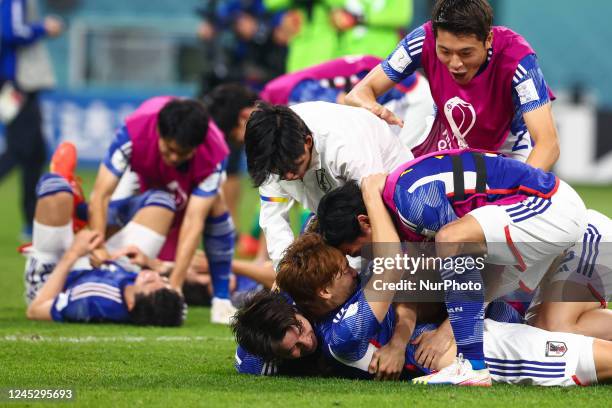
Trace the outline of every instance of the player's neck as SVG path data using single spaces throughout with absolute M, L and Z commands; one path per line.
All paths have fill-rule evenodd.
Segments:
M 123 290 L 123 298 L 127 308 L 129 312 L 133 309 L 135 301 L 135 292 L 134 285 L 126 285 Z

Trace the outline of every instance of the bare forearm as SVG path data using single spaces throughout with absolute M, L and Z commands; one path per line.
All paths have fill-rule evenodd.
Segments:
M 202 233 L 204 225 L 203 219 L 196 217 L 185 217 L 182 224 L 176 251 L 175 264 L 170 276 L 170 282 L 171 286 L 180 290 L 185 280 L 186 276 L 187 270 L 194 255 Z
M 39 291 L 30 306 L 30 308 L 34 308 L 38 305 L 44 302 L 55 298 L 58 294 L 62 292 L 68 275 L 75 262 L 79 259 L 79 255 L 68 249 L 64 254 L 52 272 L 43 286 Z
M 268 288 L 271 288 L 276 278 L 276 272 L 275 272 L 271 262 L 266 262 L 262 264 L 257 264 L 251 261 L 237 260 L 232 260 L 232 271 L 236 274 L 250 278 L 262 284 Z
M 390 343 L 399 346 L 405 347 L 409 341 L 416 325 L 416 319 L 417 315 L 416 310 L 416 305 L 412 303 L 401 303 L 395 305 L 396 321 L 394 331 Z
M 550 171 L 559 158 L 560 152 L 560 148 L 557 140 L 556 137 L 546 142 L 543 141 L 537 142 L 527 160 L 527 164 L 546 171 Z

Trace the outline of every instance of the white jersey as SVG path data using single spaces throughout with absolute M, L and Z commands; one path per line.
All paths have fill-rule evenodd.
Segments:
M 309 210 L 315 212 L 321 199 L 325 193 L 343 185 L 348 181 L 354 180 L 360 183 L 364 177 L 375 173 L 390 172 L 403 163 L 413 159 L 413 155 L 392 132 L 388 124 L 365 109 L 324 102 L 308 102 L 291 106 L 311 131 L 314 141 L 310 164 L 302 180 L 290 181 L 281 181 L 277 175 L 259 189 L 261 200 L 260 225 L 266 236 L 269 254 L 276 269 L 284 251 L 294 239 L 289 220 L 289 210 L 296 201 Z

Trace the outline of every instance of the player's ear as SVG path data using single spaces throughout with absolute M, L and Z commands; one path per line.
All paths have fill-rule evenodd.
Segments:
M 362 235 L 367 235 L 371 233 L 371 225 L 369 220 L 369 216 L 364 214 L 361 214 L 357 216 L 357 217 Z
M 313 139 L 312 135 L 307 135 L 305 139 L 305 143 L 308 149 L 310 149 L 312 147 L 313 143 Z
M 325 300 L 329 300 L 331 297 L 332 296 L 330 291 L 328 290 L 329 288 L 327 285 L 326 287 L 319 289 L 318 294 L 321 299 Z
M 491 48 L 493 39 L 493 35 L 494 35 L 492 30 L 491 30 L 488 35 L 485 41 L 485 49 L 487 50 Z

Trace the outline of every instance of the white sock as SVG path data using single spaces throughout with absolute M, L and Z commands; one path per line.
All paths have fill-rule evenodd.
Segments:
M 107 240 L 106 247 L 109 253 L 115 252 L 127 246 L 132 245 L 137 247 L 148 257 L 152 259 L 156 258 L 160 251 L 167 237 L 156 232 L 149 228 L 134 222 L 130 222 L 117 233 Z
M 50 258 L 48 262 L 55 262 L 60 259 L 63 254 L 72 244 L 74 237 L 72 226 L 72 222 L 63 226 L 52 226 L 41 224 L 34 220 L 33 225 L 33 237 L 32 246 L 38 257 L 46 257 Z M 55 261 L 51 260 L 55 257 Z

